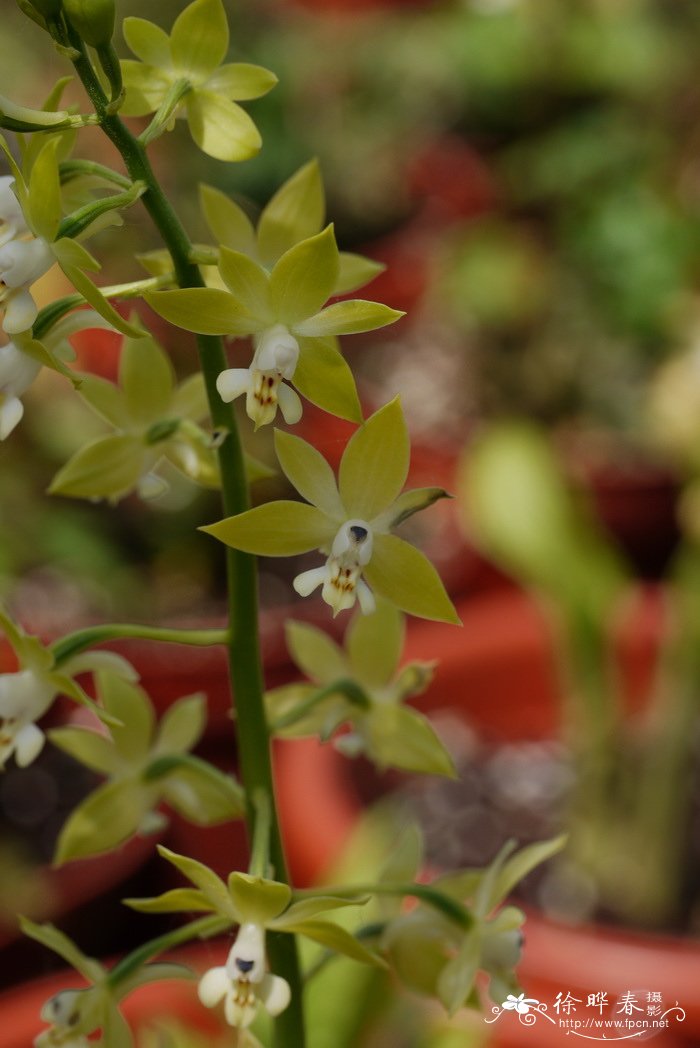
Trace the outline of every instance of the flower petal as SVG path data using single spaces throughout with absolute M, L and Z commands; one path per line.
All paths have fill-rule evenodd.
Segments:
M 169 35 L 157 25 L 145 19 L 138 17 L 126 17 L 123 22 L 122 29 L 125 40 L 131 51 L 143 62 L 157 67 L 161 66 L 166 67 L 170 65 L 171 57 Z
M 231 988 L 231 980 L 224 966 L 220 966 L 208 970 L 200 980 L 197 991 L 199 999 L 204 1006 L 210 1008 L 215 1007 L 224 997 Z
M 333 470 L 322 454 L 310 444 L 297 436 L 280 430 L 275 430 L 275 448 L 280 466 L 287 477 L 302 497 L 339 522 L 345 519 L 345 514 L 341 503 Z
M 232 63 L 221 66 L 207 81 L 207 88 L 232 100 L 239 101 L 259 98 L 269 92 L 278 83 L 278 78 L 270 70 L 254 64 L 246 63 Z
M 298 668 L 311 680 L 320 684 L 327 684 L 342 678 L 348 675 L 348 666 L 343 650 L 323 630 L 304 622 L 289 620 L 285 624 L 285 633 L 288 650 Z M 314 574 L 325 569 L 311 569 Z
M 185 97 L 189 127 L 195 142 L 208 155 L 223 161 L 240 161 L 249 159 L 259 152 L 262 142 L 259 132 L 249 115 L 237 104 L 216 93 L 197 88 Z
M 336 284 L 339 264 L 337 244 L 332 226 L 328 226 L 324 231 L 291 247 L 276 263 L 270 277 L 270 291 L 273 307 L 277 320 L 291 327 L 318 311 L 331 295 Z
M 405 482 L 409 466 L 410 448 L 408 434 L 398 396 L 372 415 L 353 435 L 347 445 L 340 464 L 339 475 L 339 490 L 341 499 L 349 515 L 371 521 L 394 502 Z
M 324 189 L 317 160 L 313 160 L 304 165 L 279 188 L 262 212 L 258 226 L 257 239 L 260 256 L 265 265 L 272 266 L 287 251 L 296 244 L 320 232 L 324 220 L 325 208 Z
M 300 353 L 294 377 L 294 384 L 305 398 L 322 409 L 340 418 L 360 423 L 363 416 L 352 371 L 340 352 L 335 338 L 299 338 Z
M 414 547 L 396 536 L 379 534 L 374 536 L 374 552 L 371 560 L 364 569 L 365 577 L 375 591 L 409 614 L 444 622 L 460 624 L 460 620 L 436 570 L 424 555 Z
M 286 980 L 281 977 L 268 973 L 264 978 L 258 989 L 258 995 L 268 1013 L 274 1017 L 278 1015 L 287 1008 L 291 999 L 291 989 Z
M 6 439 L 22 419 L 24 412 L 23 404 L 17 397 L 3 398 L 0 392 L 0 440 Z
M 217 389 L 222 399 L 226 402 L 230 402 L 248 391 L 251 384 L 251 376 L 249 368 L 232 368 L 221 372 L 217 378 L 216 383 Z
M 26 767 L 34 761 L 42 749 L 45 741 L 45 733 L 32 722 L 20 729 L 15 738 L 15 757 L 18 767 Z
M 287 556 L 306 552 L 323 546 L 332 539 L 337 527 L 320 509 L 303 503 L 283 500 L 268 503 L 200 529 L 208 533 L 228 545 L 245 552 L 270 556 Z
M 3 322 L 3 330 L 8 334 L 17 334 L 28 330 L 34 322 L 38 313 L 38 308 L 30 292 L 23 288 L 12 290 L 5 301 L 5 314 Z
M 289 425 L 293 425 L 300 421 L 303 410 L 301 400 L 295 390 L 285 383 L 281 382 L 277 391 L 277 395 L 279 406 L 285 422 Z
M 176 18 L 171 31 L 170 43 L 174 70 L 180 75 L 192 78 L 195 83 L 201 83 L 216 70 L 225 57 L 228 48 L 229 36 L 228 24 L 222 0 L 194 0 Z
M 317 589 L 320 585 L 325 584 L 327 573 L 327 568 L 323 566 L 317 568 L 311 569 L 301 573 L 294 578 L 293 583 L 294 590 L 302 597 L 307 597 Z

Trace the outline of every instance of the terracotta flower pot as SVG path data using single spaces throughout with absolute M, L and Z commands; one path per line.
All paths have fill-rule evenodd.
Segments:
M 483 740 L 493 743 L 555 738 L 560 717 L 555 668 L 547 625 L 540 611 L 524 595 L 502 592 L 463 602 L 458 608 L 464 623 L 463 631 L 430 623 L 411 624 L 405 658 L 441 658 L 433 685 L 420 702 L 422 710 L 448 709 L 463 715 Z M 527 995 L 547 1004 L 550 1016 L 557 993 L 578 997 L 584 1018 L 598 1013 L 585 1011 L 588 994 L 605 989 L 612 1003 L 628 991 L 660 992 L 666 1008 L 678 1001 L 686 1012 L 683 1023 L 671 1016 L 669 1028 L 653 1035 L 656 1046 L 700 1043 L 700 946 L 685 940 L 623 932 L 596 926 L 572 927 L 546 920 L 532 911 L 525 926 L 526 946 L 519 974 Z M 306 740 L 280 744 L 277 754 L 277 769 L 286 786 L 280 798 L 294 875 L 304 881 L 320 879 L 338 857 L 362 809 L 345 760 L 330 746 Z M 659 596 L 650 591 L 643 595 L 618 639 L 620 662 L 630 709 L 641 705 L 654 665 L 661 610 Z M 493 1043 L 504 1046 L 571 1045 L 568 1030 L 535 1015 L 536 1029 L 513 1013 L 503 1014 L 489 1030 Z

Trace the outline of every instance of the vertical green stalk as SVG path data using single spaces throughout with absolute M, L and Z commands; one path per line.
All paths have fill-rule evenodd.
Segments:
M 256 557 L 226 547 L 226 561 L 230 639 L 228 649 L 230 673 L 235 700 L 241 776 L 249 798 L 262 790 L 270 800 L 270 859 L 276 879 L 288 880 L 275 803 L 269 737 L 263 702 L 264 686 L 259 643 Z M 143 181 L 148 187 L 141 199 L 170 253 L 180 288 L 204 287 L 198 267 L 190 262 L 191 242 L 153 172 L 143 146 L 117 117 L 108 112 L 108 102 L 80 40 L 71 32 L 63 41 L 80 51 L 73 64 L 98 114 L 102 129 L 120 152 L 131 179 Z M 215 387 L 218 374 L 228 366 L 221 337 L 199 335 L 197 344 L 214 427 L 228 434 L 218 449 L 224 513 L 231 516 L 249 508 L 249 497 L 240 436 L 231 406 L 222 401 Z M 302 1002 L 302 985 L 295 936 L 270 934 L 268 940 L 271 969 L 289 982 L 292 993 L 291 1003 L 275 1022 L 275 1048 L 304 1048 L 305 1041 Z M 255 839 L 256 811 L 249 799 L 247 810 L 249 838 Z

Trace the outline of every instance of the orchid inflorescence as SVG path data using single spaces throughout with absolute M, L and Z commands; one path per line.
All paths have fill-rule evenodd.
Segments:
M 321 171 L 314 160 L 303 165 L 273 195 L 254 224 L 247 209 L 213 186 L 200 187 L 200 207 L 214 244 L 192 244 L 147 162 L 147 148 L 184 120 L 198 148 L 219 161 L 240 162 L 258 152 L 262 137 L 242 103 L 261 97 L 277 83 L 274 74 L 256 64 L 226 62 L 230 34 L 222 0 L 195 0 L 178 15 L 170 33 L 141 17 L 124 20 L 124 38 L 135 58 L 119 62 L 112 43 L 116 15 L 113 0 L 20 0 L 20 8 L 47 33 L 80 80 L 95 111 L 84 115 L 60 105 L 67 79 L 60 81 L 39 110 L 0 100 L 0 126 L 18 135 L 17 149 L 0 138 L 10 172 L 0 178 L 0 310 L 7 343 L 0 347 L 0 441 L 9 437 L 26 413 L 25 396 L 46 367 L 67 378 L 107 429 L 73 454 L 52 480 L 51 494 L 92 501 L 143 498 L 158 504 L 171 466 L 197 485 L 221 490 L 227 516 L 200 529 L 221 542 L 229 583 L 227 629 L 193 630 L 127 625 L 90 626 L 47 644 L 0 611 L 0 626 L 15 652 L 17 668 L 0 674 L 0 766 L 37 760 L 47 735 L 39 723 L 59 694 L 87 708 L 86 720 L 49 730 L 49 740 L 103 778 L 101 784 L 70 815 L 58 839 L 57 863 L 111 851 L 135 834 L 151 835 L 167 824 L 163 806 L 202 826 L 245 816 L 252 845 L 249 872 L 232 871 L 225 881 L 196 859 L 159 849 L 190 885 L 127 904 L 143 912 L 200 915 L 108 967 L 86 956 L 55 927 L 24 921 L 24 930 L 78 969 L 88 986 L 63 991 L 45 1004 L 36 1048 L 131 1048 L 134 1040 L 121 1003 L 141 983 L 192 974 L 152 957 L 195 936 L 233 935 L 226 960 L 199 977 L 198 1000 L 222 1013 L 241 1045 L 258 1045 L 264 1018 L 276 1020 L 275 1045 L 297 1048 L 304 1042 L 299 995 L 303 980 L 295 950 L 279 944 L 301 936 L 321 949 L 320 969 L 335 954 L 383 969 L 391 964 L 404 982 L 440 998 L 450 1012 L 475 1001 L 476 972 L 486 972 L 496 996 L 518 989 L 512 971 L 519 954 L 521 914 L 510 907 L 497 911 L 515 878 L 551 852 L 551 843 L 509 865 L 504 854 L 485 872 L 468 871 L 421 886 L 417 864 L 402 884 L 378 879 L 376 885 L 296 891 L 287 883 L 270 766 L 270 737 L 314 734 L 349 756 L 363 753 L 380 766 L 454 776 L 451 755 L 427 718 L 407 704 L 430 685 L 433 662 L 401 664 L 406 614 L 457 625 L 458 615 L 437 572 L 424 555 L 397 533 L 405 520 L 449 495 L 442 487 L 409 488 L 410 438 L 399 398 L 366 415 L 338 338 L 391 325 L 403 315 L 385 304 L 348 296 L 371 281 L 383 267 L 339 248 L 333 226 L 327 223 Z M 242 783 L 192 753 L 206 726 L 205 696 L 189 695 L 170 706 L 159 722 L 131 664 L 121 655 L 94 646 L 127 637 L 197 645 L 225 644 L 238 706 L 236 724 Z M 253 557 L 314 554 L 318 558 L 294 577 L 293 588 L 304 599 L 318 592 L 334 615 L 354 611 L 342 645 L 302 621 L 286 625 L 289 651 L 307 680 L 263 695 Z M 245 430 L 300 422 L 306 401 L 355 427 L 335 472 L 320 450 L 288 430 L 273 428 L 277 464 L 299 497 L 251 504 L 249 486 L 273 470 L 244 451 Z M 164 247 L 138 256 L 147 276 L 102 289 L 90 277 L 101 265 L 82 244 L 141 200 L 161 235 Z M 137 310 L 117 305 L 140 297 L 169 324 L 195 335 L 202 370 L 181 380 Z M 72 334 L 95 327 L 122 334 L 118 382 L 73 369 Z M 73 156 L 78 131 L 99 124 L 122 156 L 127 173 Z M 57 262 L 76 292 L 40 308 L 35 284 Z M 376 911 L 362 934 L 353 934 L 337 911 Z M 426 940 L 439 947 L 428 979 L 421 954 Z M 152 117 L 135 135 L 121 118 Z M 400 901 L 413 894 L 422 904 L 408 914 Z M 231 403 L 245 400 L 245 416 L 240 424 Z M 228 345 L 250 356 L 229 362 Z M 96 700 L 82 684 L 89 672 Z M 377 909 L 375 894 L 392 902 Z

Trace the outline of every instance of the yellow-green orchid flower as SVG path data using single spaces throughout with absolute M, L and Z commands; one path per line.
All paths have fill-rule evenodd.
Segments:
M 308 502 L 274 501 L 202 528 L 229 546 L 251 553 L 270 556 L 288 556 L 318 549 L 327 556 L 325 564 L 304 572 L 293 581 L 296 591 L 305 597 L 321 586 L 323 598 L 335 613 L 353 607 L 357 599 L 364 614 L 371 613 L 376 605 L 372 590 L 409 614 L 459 624 L 459 619 L 435 569 L 422 553 L 390 531 L 403 520 L 448 494 L 441 488 L 425 488 L 401 492 L 409 470 L 410 443 L 398 397 L 378 411 L 358 429 L 348 443 L 340 464 L 338 482 L 325 458 L 309 444 L 289 433 L 275 431 L 275 442 L 279 462 L 286 476 Z
M 199 147 L 210 156 L 227 161 L 245 160 L 257 153 L 261 145 L 260 135 L 252 120 L 236 102 L 258 98 L 266 93 L 278 82 L 273 73 L 261 67 L 245 63 L 221 64 L 228 50 L 229 30 L 223 3 L 219 0 L 195 0 L 177 16 L 170 35 L 153 23 L 138 17 L 125 18 L 123 26 L 126 43 L 141 61 L 126 60 L 121 63 L 126 98 L 121 108 L 122 115 L 140 116 L 159 110 L 154 133 L 172 127 L 177 116 L 186 117 L 192 136 Z
M 355 422 L 362 418 L 353 376 L 338 349 L 336 335 L 373 330 L 396 321 L 403 314 L 379 303 L 362 300 L 346 300 L 323 307 L 338 285 L 340 258 L 332 226 L 294 245 L 283 253 L 270 272 L 242 252 L 221 247 L 218 269 L 228 290 L 212 287 L 153 292 L 144 296 L 157 313 L 178 326 L 199 333 L 254 338 L 255 352 L 250 367 L 224 370 L 219 376 L 217 386 L 221 397 L 228 401 L 246 393 L 248 413 L 257 426 L 273 421 L 279 404 L 286 421 L 293 425 L 301 416 L 301 403 L 296 392 L 285 383 L 292 382 L 304 397 L 327 411 Z
M 294 737 L 318 733 L 324 740 L 334 735 L 334 746 L 349 757 L 364 754 L 381 768 L 392 766 L 411 771 L 455 776 L 452 760 L 426 717 L 404 704 L 406 699 L 422 693 L 430 682 L 434 667 L 432 663 L 411 663 L 398 670 L 405 634 L 404 616 L 390 603 L 379 599 L 376 611 L 370 615 L 356 615 L 347 630 L 343 647 L 335 643 L 326 633 L 307 623 L 290 621 L 286 625 L 287 646 L 295 663 L 311 681 L 285 685 L 266 694 L 266 706 L 272 730 L 281 735 Z M 342 725 L 350 725 L 350 732 L 335 734 Z

